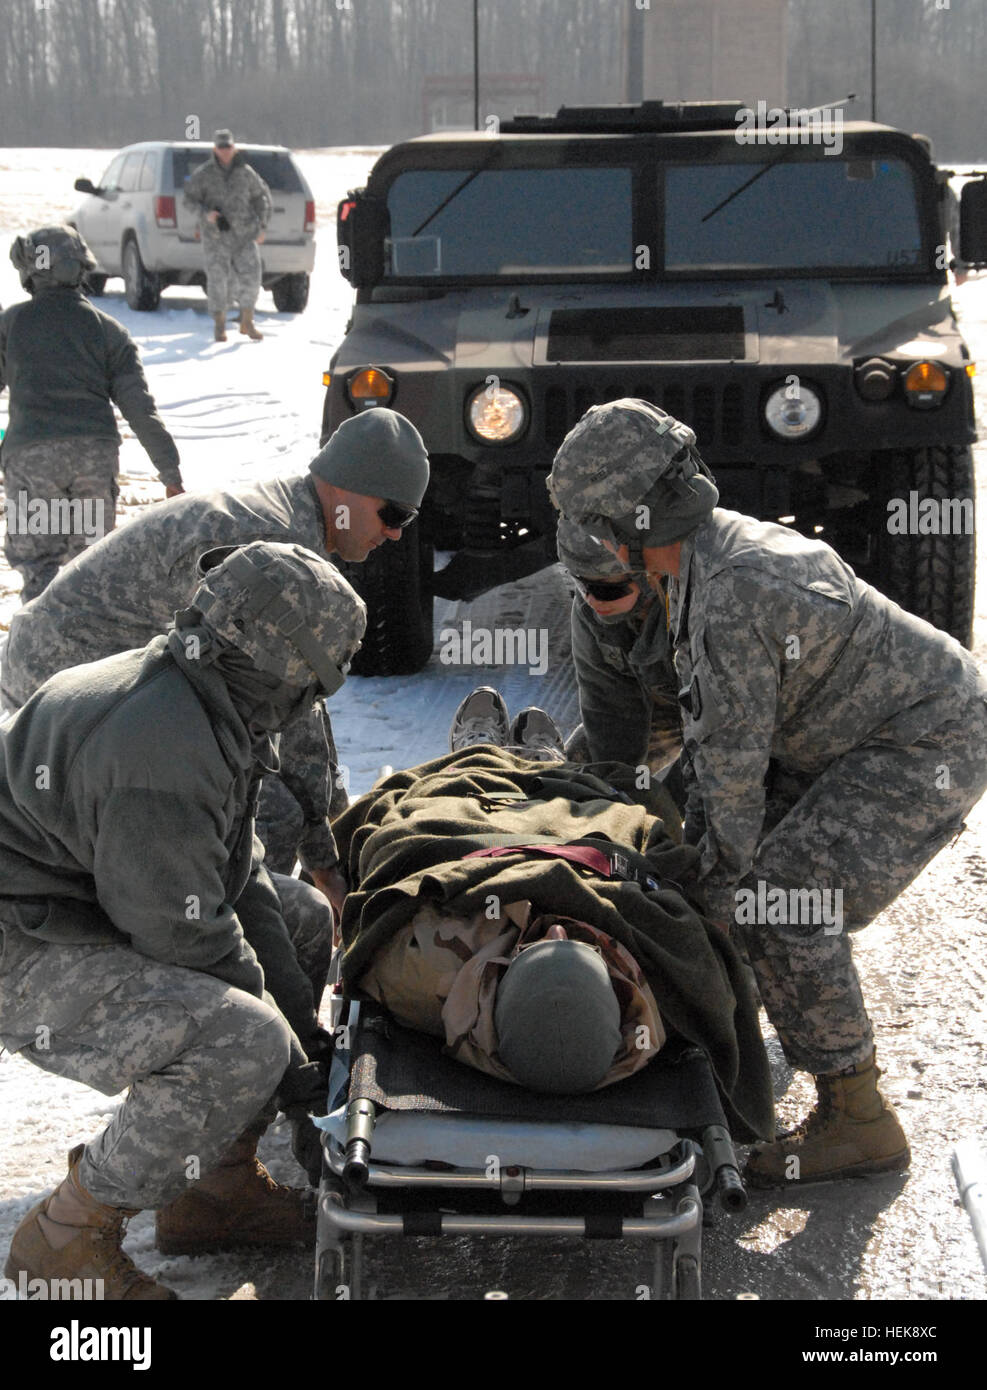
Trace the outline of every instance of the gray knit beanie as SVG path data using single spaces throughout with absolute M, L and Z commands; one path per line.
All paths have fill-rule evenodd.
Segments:
M 405 506 L 420 507 L 429 479 L 429 460 L 421 435 L 411 422 L 396 412 L 384 407 L 372 407 L 343 421 L 310 465 L 310 472 L 327 483 L 364 496 L 379 497 Z
M 510 963 L 497 988 L 495 1016 L 499 1058 L 518 1083 L 537 1091 L 568 1094 L 591 1090 L 604 1079 L 621 1044 L 620 1007 L 602 957 L 587 944 L 571 940 L 542 941 L 524 950 Z

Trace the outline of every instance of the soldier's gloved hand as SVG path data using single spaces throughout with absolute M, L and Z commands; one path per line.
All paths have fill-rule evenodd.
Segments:
M 312 1186 L 318 1187 L 321 1179 L 322 1159 L 321 1131 L 316 1127 L 307 1111 L 302 1107 L 293 1107 L 286 1113 L 291 1125 L 291 1149 L 296 1162 L 304 1169 Z
M 294 1107 L 300 1106 L 311 1113 L 325 1114 L 328 1094 L 329 1060 L 319 1060 L 289 1067 L 282 1077 L 277 1094 L 279 1108 L 287 1114 Z
M 291 1144 L 293 1154 L 300 1166 L 306 1171 L 313 1186 L 319 1186 L 322 1160 L 320 1133 L 311 1120 L 311 1114 L 325 1115 L 327 1109 L 329 1068 L 333 1041 L 327 1031 L 320 1029 L 318 1044 L 312 1051 L 319 1054 L 317 1059 L 289 1069 L 282 1079 L 277 1101 L 291 1123 L 292 1135 Z
M 166 486 L 165 491 L 166 500 L 180 495 L 184 495 L 185 491 L 184 487 L 180 486 L 176 487 L 170 486 Z

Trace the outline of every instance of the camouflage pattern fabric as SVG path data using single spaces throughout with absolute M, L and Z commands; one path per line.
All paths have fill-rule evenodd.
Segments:
M 328 560 L 323 514 L 311 478 L 307 474 L 248 485 L 228 492 L 211 491 L 179 497 L 150 508 L 79 557 L 59 575 L 38 600 L 14 614 L 0 670 L 0 698 L 6 710 L 16 710 L 56 671 L 144 646 L 172 623 L 176 611 L 187 606 L 199 581 L 197 566 L 200 554 L 216 547 L 265 540 L 296 543 Z M 329 868 L 338 861 L 328 821 L 331 778 L 334 814 L 345 796 L 326 734 L 328 720 L 321 707 L 288 728 L 282 737 L 280 777 L 297 806 L 304 832 L 295 849 L 308 869 Z M 273 866 L 289 873 L 295 860 L 280 848 Z M 268 823 L 277 818 L 277 806 L 269 807 L 262 792 L 262 815 Z
M 590 516 L 613 518 L 628 514 L 683 450 L 695 447 L 696 437 L 691 428 L 646 401 L 628 398 L 591 407 L 564 439 L 558 451 L 548 481 L 549 492 L 563 516 L 583 525 Z
M 62 566 L 114 529 L 117 497 L 118 445 L 111 440 L 82 437 L 44 441 L 5 449 L 2 456 L 6 522 L 4 552 L 9 564 L 23 574 L 22 602 L 27 603 L 44 590 Z
M 235 301 L 244 309 L 254 309 L 261 285 L 262 259 L 256 238 L 268 223 L 273 206 L 268 185 L 245 160 L 239 152 L 226 169 L 213 156 L 192 174 L 186 186 L 183 205 L 199 214 L 199 229 L 202 242 L 207 280 L 208 307 L 211 314 L 223 313 Z M 214 209 L 219 211 L 229 225 L 227 230 L 222 230 L 205 216 Z
M 571 574 L 583 578 L 616 579 L 626 576 L 626 566 L 585 528 L 563 516 L 559 519 L 557 531 L 557 550 L 560 562 Z
M 448 1055 L 500 1079 L 518 1084 L 499 1057 L 494 1017 L 498 985 L 511 960 L 525 946 L 543 939 L 550 925 L 561 924 L 570 939 L 583 941 L 600 950 L 621 1007 L 621 1045 L 606 1074 L 594 1090 L 613 1084 L 647 1065 L 663 1046 L 666 1035 L 651 988 L 630 952 L 612 937 L 588 924 L 562 916 L 544 915 L 528 901 L 510 903 L 492 920 L 485 911 L 461 915 L 429 905 L 419 909 L 407 926 L 381 947 L 359 986 L 385 1006 L 400 1023 L 445 1038 Z
M 317 678 L 330 695 L 343 681 L 338 668 L 348 664 L 359 646 L 366 628 L 366 605 L 331 563 L 303 546 L 257 540 L 235 550 L 202 577 L 191 602 L 203 614 L 208 627 L 247 655 L 256 668 L 293 687 L 304 688 Z
M 289 1061 L 290 1029 L 276 1008 L 209 975 L 152 960 L 125 946 L 35 942 L 15 931 L 6 931 L 0 969 L 0 1041 L 49 1073 L 73 1079 L 111 1097 L 129 1086 L 129 1093 L 107 1127 L 87 1145 L 79 1173 L 81 1183 L 101 1203 L 138 1210 L 162 1206 L 185 1190 L 193 1159 L 200 1174 L 208 1171 L 273 1094 Z
M 202 233 L 204 262 L 207 284 L 207 302 L 210 315 L 223 314 L 235 303 L 242 310 L 254 310 L 262 285 L 263 264 L 260 247 L 253 241 L 238 243 L 232 239 L 231 234 L 217 230 L 210 224 L 204 224 L 209 230 Z
M 956 833 L 987 785 L 987 682 L 959 644 L 862 583 L 829 547 L 782 528 L 720 510 L 682 546 L 679 579 L 670 584 L 670 621 L 682 701 L 687 785 L 686 839 L 701 849 L 700 880 L 712 918 L 736 925 L 745 939 L 767 1009 L 793 1062 L 815 1072 L 834 1071 L 864 1060 L 873 1044 L 845 932 L 859 929 L 886 907 Z M 840 903 L 841 925 L 820 928 L 790 895 L 816 889 L 826 892 L 831 911 Z M 738 922 L 738 889 L 754 892 L 763 884 L 759 922 Z M 787 893 L 791 910 L 765 911 L 771 888 Z

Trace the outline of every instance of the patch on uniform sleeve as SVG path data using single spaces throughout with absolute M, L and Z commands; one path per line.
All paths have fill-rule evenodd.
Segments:
M 694 664 L 688 684 L 682 686 L 678 693 L 678 700 L 683 712 L 685 737 L 696 742 L 703 742 L 719 729 L 724 720 L 724 708 L 718 693 L 716 681 L 708 657 L 702 655 Z

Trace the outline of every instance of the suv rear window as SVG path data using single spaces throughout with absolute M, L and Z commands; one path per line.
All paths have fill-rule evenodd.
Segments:
M 286 193 L 301 193 L 303 189 L 298 173 L 289 154 L 285 152 L 259 151 L 246 147 L 238 147 L 248 163 L 268 185 L 272 191 Z M 177 148 L 172 151 L 174 183 L 176 191 L 181 192 L 190 175 L 211 157 L 209 151 Z
M 563 274 L 619 274 L 633 271 L 633 177 L 631 167 L 582 167 L 485 170 L 477 175 L 469 169 L 414 170 L 398 175 L 387 193 L 390 217 L 389 273 L 391 277 Z

